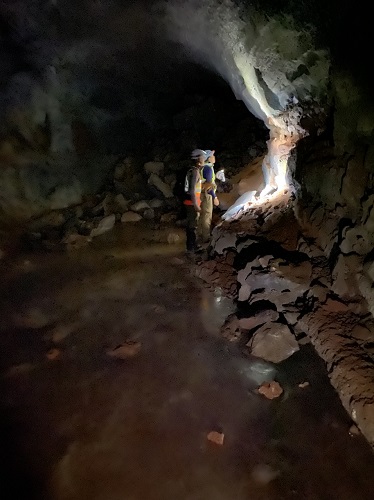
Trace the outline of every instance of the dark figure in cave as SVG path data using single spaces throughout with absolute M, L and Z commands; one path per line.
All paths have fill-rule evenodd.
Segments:
M 194 162 L 194 166 L 187 172 L 185 179 L 185 194 L 183 203 L 186 209 L 186 246 L 187 252 L 195 252 L 199 250 L 197 243 L 197 230 L 201 207 L 201 187 L 202 183 L 201 176 L 201 169 L 204 165 L 205 157 L 204 151 L 197 149 L 191 153 L 191 158 Z

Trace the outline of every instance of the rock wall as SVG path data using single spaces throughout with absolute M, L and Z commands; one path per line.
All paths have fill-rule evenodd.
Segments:
M 237 300 L 238 310 L 235 317 L 230 317 L 223 329 L 223 335 L 231 341 L 240 341 L 246 344 L 249 353 L 275 363 L 282 361 L 298 349 L 297 343 L 303 344 L 309 338 L 320 355 L 326 363 L 331 382 L 337 390 L 346 409 L 370 443 L 374 446 L 374 321 L 369 311 L 370 305 L 361 295 L 360 290 L 350 286 L 350 276 L 342 280 L 336 266 L 349 264 L 353 275 L 358 272 L 356 255 L 343 256 L 343 264 L 337 264 L 331 267 L 331 259 L 325 248 L 331 248 L 329 237 L 319 240 L 305 233 L 295 215 L 299 209 L 300 201 L 293 199 L 289 192 L 284 192 L 275 199 L 236 215 L 236 220 L 221 223 L 214 229 L 211 258 L 197 265 L 197 275 L 214 287 L 220 287 L 224 292 Z
M 304 234 L 313 241 L 328 259 L 333 279 L 332 290 L 338 295 L 346 299 L 360 292 L 368 302 L 371 313 L 374 313 L 372 284 L 373 280 L 373 259 L 372 250 L 374 243 L 374 214 L 372 209 L 374 200 L 374 144 L 360 144 L 353 152 L 338 156 L 331 147 L 316 147 L 308 158 L 303 158 L 302 163 L 296 167 L 295 178 L 299 185 L 295 207 L 295 213 Z
M 0 171 L 0 221 L 11 220 L 21 222 L 49 211 L 64 208 L 81 203 L 84 195 L 95 193 L 102 187 L 109 172 L 114 166 L 115 159 L 110 156 L 90 156 L 78 158 L 74 155 L 66 155 L 58 157 L 37 157 L 31 162 L 24 161 L 25 165 L 15 165 L 3 166 Z

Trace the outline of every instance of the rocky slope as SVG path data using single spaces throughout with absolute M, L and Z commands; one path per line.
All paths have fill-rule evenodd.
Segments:
M 222 332 L 229 340 L 245 342 L 249 353 L 276 363 L 292 355 L 298 348 L 298 342 L 311 341 L 319 354 L 326 363 L 331 381 L 338 392 L 344 406 L 370 443 L 374 446 L 374 322 L 371 312 L 371 304 L 360 293 L 360 284 L 364 280 L 365 256 L 351 247 L 364 238 L 353 238 L 347 230 L 338 236 L 338 229 L 347 227 L 335 217 L 330 236 L 323 234 L 324 224 L 332 220 L 332 215 L 328 216 L 328 208 L 320 205 L 301 210 L 299 199 L 286 190 L 273 199 L 238 213 L 233 220 L 220 223 L 214 230 L 210 259 L 197 265 L 197 275 L 213 286 L 222 288 L 225 293 L 236 299 L 238 307 L 237 314 L 229 318 Z M 316 218 L 312 215 L 319 210 L 326 210 Z M 310 234 L 313 227 L 316 234 Z

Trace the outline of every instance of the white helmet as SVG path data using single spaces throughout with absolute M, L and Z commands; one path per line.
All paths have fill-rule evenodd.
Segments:
M 191 159 L 195 160 L 199 158 L 201 156 L 203 156 L 205 160 L 206 155 L 206 151 L 205 151 L 201 149 L 196 149 L 192 151 L 191 155 Z

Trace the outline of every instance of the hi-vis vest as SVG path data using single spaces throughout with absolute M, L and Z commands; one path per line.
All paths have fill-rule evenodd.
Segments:
M 185 179 L 185 187 L 184 185 L 185 196 L 184 205 L 194 205 L 191 197 L 191 193 L 194 189 L 196 198 L 198 203 L 200 203 L 201 190 L 201 186 L 202 182 L 201 175 L 199 170 L 194 168 L 188 169 Z M 196 170 L 198 174 L 197 179 L 195 186 L 192 186 L 192 178 L 194 170 Z

